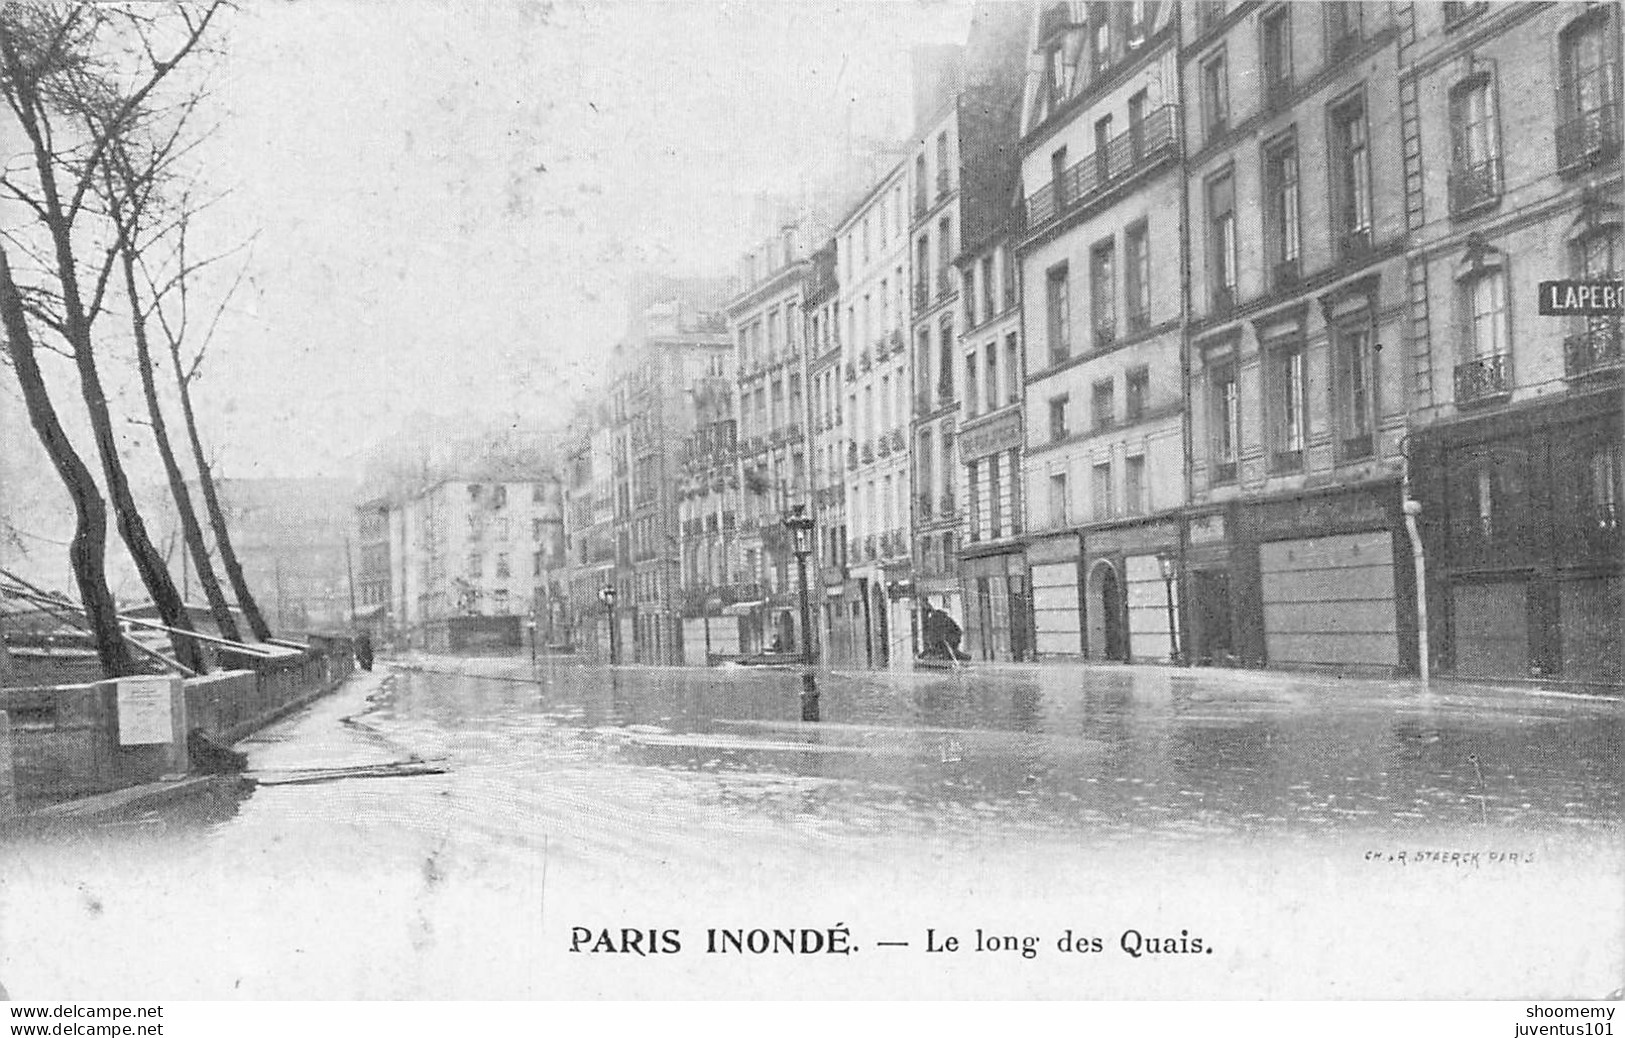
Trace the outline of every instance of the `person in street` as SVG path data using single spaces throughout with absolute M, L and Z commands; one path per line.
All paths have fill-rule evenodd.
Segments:
M 371 671 L 373 662 L 373 649 L 369 632 L 361 632 L 355 639 L 355 653 L 358 664 L 364 671 Z
M 920 655 L 921 659 L 965 661 L 971 657 L 959 649 L 963 630 L 948 612 L 934 608 L 927 602 L 924 607 L 921 625 L 921 634 L 923 645 Z

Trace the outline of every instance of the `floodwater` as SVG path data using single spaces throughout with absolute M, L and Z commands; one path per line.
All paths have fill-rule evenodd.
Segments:
M 1598 997 L 1618 987 L 1625 972 L 1624 717 L 1617 699 L 1445 686 L 1428 695 L 1412 684 L 1154 668 L 981 668 L 908 674 L 820 673 L 812 712 L 799 674 L 751 669 L 600 668 L 569 660 L 423 658 L 353 685 L 244 745 L 260 787 L 87 830 L 38 834 L 0 849 L 0 979 L 16 997 L 521 997 L 664 995 L 1186 997 Z M 853 955 L 710 953 L 715 930 L 845 930 Z M 379 764 L 427 761 L 444 773 L 380 778 Z M 1130 930 L 1176 951 L 1132 954 Z M 657 931 L 629 948 L 622 930 Z

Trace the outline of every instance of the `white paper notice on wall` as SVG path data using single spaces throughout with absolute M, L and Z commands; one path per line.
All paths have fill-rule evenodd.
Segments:
M 117 705 L 120 745 L 146 745 L 169 743 L 172 737 L 172 679 L 162 675 L 120 678 L 117 683 Z

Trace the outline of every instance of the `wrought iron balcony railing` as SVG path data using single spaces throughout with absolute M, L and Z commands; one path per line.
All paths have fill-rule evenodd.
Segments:
M 1621 143 L 1621 105 L 1617 101 L 1581 111 L 1571 96 L 1559 94 L 1559 111 L 1569 116 L 1558 125 L 1555 136 L 1559 171 L 1570 172 L 1596 167 L 1618 157 Z M 1617 85 L 1619 81 L 1619 65 L 1611 64 L 1601 69 L 1601 76 Z
M 1511 392 L 1511 354 L 1502 353 L 1475 359 L 1456 366 L 1454 373 L 1456 404 L 1461 406 L 1503 398 Z
M 1502 179 L 1501 159 L 1492 157 L 1471 165 L 1451 169 L 1448 179 L 1450 210 L 1453 216 L 1463 216 L 1492 205 L 1500 199 Z
M 1029 232 L 1037 230 L 1076 207 L 1083 205 L 1139 172 L 1176 153 L 1178 132 L 1177 105 L 1165 105 L 1155 110 L 1108 142 L 1104 155 L 1090 154 L 1063 172 L 1059 178 L 1037 189 L 1026 198 L 1025 225 Z
M 1604 371 L 1620 369 L 1625 363 L 1625 358 L 1622 354 L 1622 323 L 1619 317 L 1589 319 L 1583 331 L 1569 336 L 1565 340 L 1565 374 L 1570 379 L 1580 378 Z

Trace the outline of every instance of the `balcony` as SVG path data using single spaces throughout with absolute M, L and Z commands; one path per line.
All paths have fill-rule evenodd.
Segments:
M 1297 286 L 1301 279 L 1301 265 L 1298 257 L 1294 256 L 1275 262 L 1271 267 L 1270 283 L 1273 290 L 1278 292 L 1291 290 Z
M 872 441 L 864 441 L 861 450 L 861 461 L 866 464 L 871 463 L 875 460 L 875 451 Z
M 930 519 L 933 515 L 933 497 L 929 492 L 918 494 L 916 504 L 917 514 L 916 518 L 922 520 Z
M 856 469 L 859 464 L 859 448 L 857 442 L 849 442 L 847 445 L 848 449 L 847 466 L 848 469 Z
M 952 282 L 949 271 L 945 265 L 937 271 L 936 282 L 937 299 L 943 299 L 952 293 Z
M 951 182 L 949 171 L 945 168 L 937 170 L 936 177 L 936 196 L 939 200 L 944 197 L 949 193 Z
M 920 278 L 914 284 L 913 297 L 914 307 L 922 309 L 930 304 L 929 284 L 926 279 Z
M 856 378 L 856 369 L 853 361 L 847 361 L 844 366 L 844 374 L 846 382 L 853 382 Z
M 860 356 L 859 363 L 859 370 L 866 373 L 872 369 L 872 361 L 870 351 L 866 348 Z
M 1343 231 L 1337 238 L 1337 255 L 1340 260 L 1349 260 L 1369 253 L 1372 248 L 1372 236 L 1370 227 L 1363 227 Z
M 1273 112 L 1282 111 L 1289 105 L 1293 90 L 1293 82 L 1288 76 L 1277 76 L 1266 81 L 1264 92 L 1264 106 L 1267 111 Z
M 1025 225 L 1028 232 L 1033 232 L 1078 207 L 1085 205 L 1138 173 L 1155 165 L 1175 153 L 1178 133 L 1177 106 L 1167 105 L 1152 111 L 1140 122 L 1110 140 L 1103 156 L 1096 154 L 1086 156 L 1061 174 L 1060 178 L 1037 189 L 1027 197 L 1025 204 Z
M 891 431 L 892 446 L 893 452 L 902 452 L 905 448 L 905 433 L 902 428 L 898 428 Z
M 1449 174 L 1448 183 L 1451 216 L 1458 218 L 1495 205 L 1499 200 L 1501 193 L 1502 174 L 1500 157 L 1492 157 L 1473 165 L 1452 169 Z
M 1212 316 L 1221 318 L 1229 315 L 1235 307 L 1235 287 L 1230 285 L 1214 285 L 1210 287 L 1209 300 L 1209 308 Z
M 943 517 L 950 517 L 955 514 L 956 508 L 955 495 L 950 491 L 946 491 L 941 495 L 939 513 Z
M 1620 317 L 1590 319 L 1585 330 L 1565 338 L 1565 374 L 1568 379 L 1577 379 L 1604 372 L 1620 370 L 1625 359 L 1622 355 L 1622 325 Z
M 903 352 L 904 348 L 904 342 L 902 334 L 899 329 L 893 329 L 889 334 L 888 338 L 892 351 L 899 354 Z
M 1496 354 L 1457 365 L 1454 372 L 1455 398 L 1458 407 L 1504 399 L 1511 393 L 1511 354 Z
M 1332 65 L 1350 57 L 1358 51 L 1364 42 L 1363 35 L 1356 29 L 1352 29 L 1333 36 L 1327 41 L 1327 64 Z
M 878 457 L 883 459 L 887 457 L 891 454 L 891 441 L 888 435 L 883 435 L 878 439 L 876 452 Z
M 871 560 L 878 558 L 876 536 L 871 534 L 864 537 L 863 550 L 863 558 Z
M 1576 112 L 1576 105 L 1571 98 L 1559 95 L 1559 111 L 1570 116 L 1558 125 L 1555 136 L 1559 171 L 1571 173 L 1602 165 L 1616 158 L 1620 151 L 1620 133 L 1621 105 L 1617 102 L 1601 105 L 1589 111 Z M 1618 65 L 1610 65 L 1601 71 L 1606 80 L 1616 84 L 1620 81 Z

